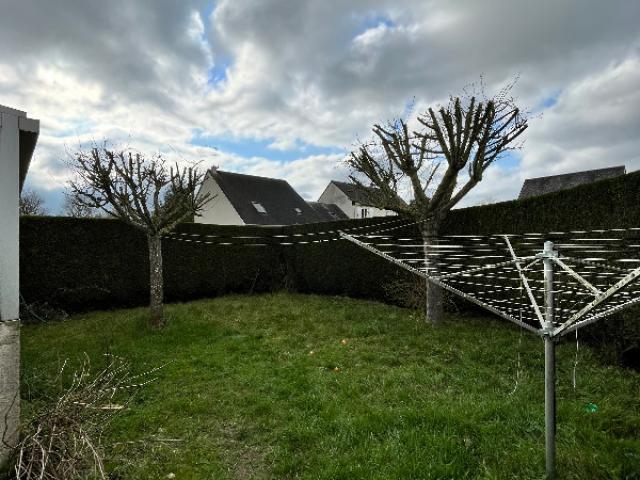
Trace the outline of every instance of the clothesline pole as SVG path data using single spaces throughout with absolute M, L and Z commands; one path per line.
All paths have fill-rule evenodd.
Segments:
M 545 321 L 544 328 L 545 370 L 545 445 L 546 467 L 547 476 L 549 480 L 555 480 L 556 438 L 556 390 L 555 353 L 555 340 L 553 336 L 554 310 L 554 285 L 553 258 L 556 254 L 553 242 L 547 240 L 544 244 L 543 257 L 545 294 Z

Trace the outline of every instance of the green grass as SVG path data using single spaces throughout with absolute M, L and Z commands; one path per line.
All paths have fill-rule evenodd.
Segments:
M 159 373 L 159 380 L 141 390 L 129 409 L 114 421 L 105 440 L 109 445 L 109 468 L 125 479 L 157 479 L 174 472 L 176 479 L 293 478 L 316 479 L 411 479 L 444 478 L 528 479 L 544 477 L 543 378 L 543 341 L 501 321 L 481 318 L 449 318 L 442 328 L 426 326 L 414 312 L 372 302 L 328 297 L 279 294 L 258 296 L 235 296 L 168 306 L 169 327 L 159 332 L 147 328 L 145 308 L 79 315 L 59 324 L 23 327 L 23 394 L 28 415 L 30 403 L 38 403 L 43 376 L 54 376 L 65 358 L 79 365 L 84 351 L 98 364 L 106 351 L 130 359 L 136 372 L 167 364 Z M 629 371 L 598 365 L 587 348 L 580 348 L 577 389 L 571 383 L 576 344 L 568 343 L 558 347 L 558 459 L 559 479 L 640 478 L 640 375 Z M 589 401 L 599 405 L 598 413 L 588 413 L 584 407 Z M 162 443 L 158 438 L 179 440 Z

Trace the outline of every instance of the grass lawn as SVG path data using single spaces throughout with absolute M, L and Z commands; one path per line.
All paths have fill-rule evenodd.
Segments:
M 107 351 L 129 359 L 137 373 L 166 363 L 157 381 L 141 390 L 129 408 L 114 421 L 107 434 L 109 465 L 115 479 L 161 479 L 173 472 L 176 479 L 302 478 L 307 479 L 397 479 L 458 478 L 517 479 L 544 478 L 543 341 L 502 321 L 480 318 L 449 318 L 442 328 L 426 326 L 414 312 L 372 302 L 330 297 L 278 294 L 254 296 L 234 296 L 167 306 L 168 328 L 158 332 L 146 327 L 146 308 L 78 315 L 62 323 L 22 327 L 23 391 L 26 415 L 46 389 L 41 379 L 54 376 L 65 359 L 79 366 L 85 351 L 99 365 Z M 640 478 L 640 374 L 597 364 L 587 347 L 580 347 L 576 389 L 571 384 L 576 343 L 567 343 L 558 348 L 558 459 L 559 479 Z M 595 402 L 599 411 L 590 414 L 585 406 Z

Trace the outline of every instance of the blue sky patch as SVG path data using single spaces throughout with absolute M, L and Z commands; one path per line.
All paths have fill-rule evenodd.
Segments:
M 539 112 L 550 108 L 554 106 L 558 101 L 559 97 L 563 90 L 556 90 L 550 95 L 545 98 L 535 107 L 534 112 Z
M 52 136 L 56 138 L 77 137 L 87 134 L 91 133 L 96 126 L 95 122 L 92 122 L 88 120 L 81 120 L 79 119 L 68 122 L 71 126 L 68 128 L 60 130 L 52 130 L 48 133 Z
M 216 84 L 227 79 L 226 71 L 231 65 L 230 59 L 220 58 L 215 61 L 213 68 L 209 69 L 208 76 L 208 84 Z
M 214 61 L 214 65 L 208 72 L 208 83 L 214 85 L 227 79 L 226 71 L 232 64 L 232 59 L 219 51 L 215 53 Z M 204 33 L 203 38 L 206 42 L 210 40 L 212 27 L 211 17 L 217 6 L 217 2 L 213 1 L 208 4 L 200 13 L 204 26 Z
M 211 16 L 217 6 L 217 1 L 211 1 L 207 6 L 200 11 L 200 15 L 202 19 L 204 26 L 205 35 L 208 35 L 211 29 L 211 21 L 210 23 Z
M 389 16 L 379 13 L 367 15 L 361 23 L 360 28 L 358 34 L 362 33 L 370 29 L 383 25 L 389 28 L 392 28 L 396 26 L 396 24 Z
M 65 197 L 63 188 L 50 189 L 46 189 L 36 184 L 32 177 L 27 176 L 23 190 L 23 194 L 30 190 L 35 191 L 44 201 L 44 205 L 47 215 L 61 215 L 64 203 Z
M 507 151 L 497 160 L 496 164 L 503 168 L 515 168 L 519 167 L 522 155 L 520 151 Z
M 195 145 L 206 147 L 247 158 L 258 157 L 270 160 L 283 161 L 287 162 L 314 155 L 345 154 L 344 150 L 333 147 L 324 147 L 312 145 L 298 140 L 292 148 L 284 150 L 275 149 L 271 146 L 275 139 L 271 138 L 267 139 L 237 138 L 212 136 L 204 134 L 199 130 L 195 130 L 192 138 L 189 143 Z

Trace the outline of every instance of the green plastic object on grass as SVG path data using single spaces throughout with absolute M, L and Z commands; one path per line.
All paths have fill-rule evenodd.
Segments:
M 590 403 L 587 403 L 585 407 L 586 412 L 591 413 L 596 413 L 598 410 L 598 406 L 594 403 Z

